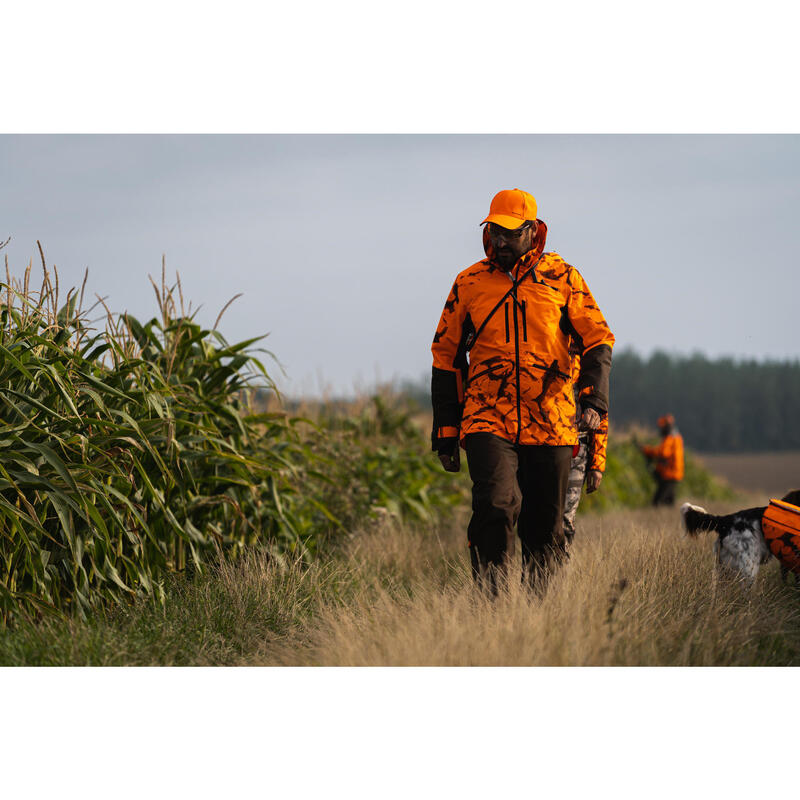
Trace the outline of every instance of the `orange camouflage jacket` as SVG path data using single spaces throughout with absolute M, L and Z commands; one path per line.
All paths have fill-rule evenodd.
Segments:
M 571 376 L 570 340 L 576 341 L 582 359 L 577 384 L 580 405 L 593 407 L 602 415 L 607 415 L 609 375 L 614 338 L 582 276 L 557 253 L 543 253 L 547 229 L 542 220 L 537 220 L 539 228 L 533 248 L 519 259 L 509 274 L 495 263 L 486 227 L 484 231 L 484 248 L 488 257 L 462 271 L 456 278 L 446 302 L 432 345 L 433 362 L 432 381 L 433 424 L 432 449 L 447 450 L 454 437 L 461 438 L 471 433 L 488 432 L 522 445 L 573 445 L 577 442 L 576 407 Z

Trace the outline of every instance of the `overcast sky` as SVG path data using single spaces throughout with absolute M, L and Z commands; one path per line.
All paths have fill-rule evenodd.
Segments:
M 547 246 L 578 268 L 588 282 L 622 348 L 744 357 L 796 358 L 800 341 L 795 274 L 800 238 L 800 137 L 793 135 L 458 135 L 0 135 L 0 241 L 12 237 L 6 249 L 12 273 L 20 274 L 32 257 L 38 270 L 37 238 L 59 271 L 62 286 L 78 284 L 89 267 L 88 292 L 107 295 L 110 308 L 148 319 L 156 311 L 148 274 L 157 275 L 165 253 L 168 273 L 180 272 L 185 296 L 202 307 L 200 320 L 210 325 L 233 294 L 243 293 L 226 314 L 220 328 L 231 342 L 267 333 L 264 345 L 276 354 L 288 374 L 279 382 L 289 394 L 358 389 L 393 377 L 418 379 L 429 372 L 431 339 L 454 276 L 483 256 L 479 225 L 496 190 L 519 187 L 533 193 L 549 229 Z

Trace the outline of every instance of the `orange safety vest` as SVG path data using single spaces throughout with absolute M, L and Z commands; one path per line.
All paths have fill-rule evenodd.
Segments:
M 581 401 L 596 408 L 603 416 L 607 411 L 608 374 L 614 337 L 581 274 L 556 253 L 543 253 L 547 227 L 541 220 L 534 247 L 519 259 L 509 274 L 495 264 L 488 232 L 484 228 L 484 247 L 488 257 L 463 270 L 456 278 L 445 305 L 432 345 L 433 363 L 432 391 L 434 411 L 433 446 L 443 439 L 486 431 L 521 445 L 574 445 L 578 438 L 575 423 L 576 406 L 571 375 L 570 339 L 578 341 L 583 364 L 577 386 Z
M 762 529 L 766 543 L 772 554 L 776 556 L 784 567 L 800 575 L 800 507 L 791 504 L 777 499 L 771 499 L 762 518 Z
M 676 433 L 672 433 L 663 438 L 660 444 L 656 446 L 646 446 L 641 449 L 646 456 L 655 459 L 656 463 L 655 468 L 657 474 L 664 480 L 670 480 L 681 481 L 684 476 L 684 449 L 682 437 Z

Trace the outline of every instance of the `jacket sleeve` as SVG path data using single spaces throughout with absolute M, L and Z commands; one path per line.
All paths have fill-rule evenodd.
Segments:
M 615 339 L 582 276 L 573 268 L 570 278 L 571 292 L 568 300 L 567 313 L 571 327 L 576 334 L 581 350 L 581 366 L 577 384 L 580 407 L 591 407 L 603 414 L 607 414 L 609 406 L 609 378 L 611 366 L 611 354 Z
M 434 451 L 451 451 L 460 434 L 461 417 L 463 408 L 463 383 L 467 369 L 466 350 L 469 325 L 465 330 L 465 320 L 469 319 L 459 294 L 459 285 L 456 279 L 444 307 L 432 344 L 433 361 L 431 391 L 433 412 L 432 447 Z
M 642 453 L 647 457 L 653 459 L 657 459 L 661 454 L 661 446 L 659 445 L 657 446 L 645 445 L 641 447 Z
M 587 467 L 590 470 L 605 471 L 607 458 L 608 426 L 608 417 L 604 416 L 601 421 L 600 425 L 593 433 L 591 440 L 592 444 Z

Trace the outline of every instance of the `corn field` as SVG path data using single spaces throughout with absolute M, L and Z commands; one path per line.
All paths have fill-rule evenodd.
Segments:
M 285 433 L 289 423 L 281 417 L 261 418 L 242 413 L 242 392 L 254 378 L 271 385 L 262 363 L 249 350 L 255 339 L 230 346 L 216 330 L 203 329 L 184 308 L 180 284 L 153 284 L 160 314 L 145 324 L 128 315 L 115 315 L 105 309 L 103 330 L 93 329 L 88 315 L 103 302 L 83 311 L 84 291 L 71 290 L 61 304 L 57 271 L 47 269 L 42 253 L 43 280 L 38 292 L 31 289 L 31 264 L 20 281 L 10 278 L 7 259 L 0 327 L 0 407 L 2 411 L 0 474 L 0 612 L 5 622 L 16 613 L 37 614 L 74 608 L 84 612 L 99 601 L 117 601 L 141 593 L 160 597 L 164 572 L 200 566 L 205 558 L 222 546 L 243 545 L 272 534 L 294 535 L 292 521 L 284 516 L 279 497 L 294 469 L 290 450 L 299 446 Z M 252 456 L 256 436 L 261 444 L 258 459 Z M 267 448 L 262 444 L 277 437 L 280 441 Z
M 6 283 L 0 285 L 0 405 L 2 420 L 0 471 L 0 623 L 52 613 L 85 615 L 92 607 L 147 596 L 163 601 L 165 576 L 172 572 L 201 571 L 221 553 L 259 543 L 275 554 L 304 555 L 355 518 L 381 511 L 429 519 L 435 505 L 463 501 L 463 486 L 442 475 L 418 447 L 419 432 L 379 400 L 356 420 L 323 420 L 323 425 L 288 416 L 279 406 L 255 413 L 248 398 L 253 388 L 277 397 L 274 385 L 255 349 L 257 338 L 230 345 L 216 328 L 204 329 L 185 306 L 180 279 L 168 286 L 163 265 L 160 284 L 152 280 L 158 313 L 145 324 L 127 314 L 112 314 L 102 299 L 85 309 L 85 286 L 68 291 L 62 303 L 57 270 L 48 267 L 40 245 L 42 281 L 38 290 L 31 286 L 32 263 L 19 280 L 11 277 L 6 256 Z M 414 438 L 414 448 L 387 441 L 386 430 Z M 432 500 L 427 491 L 436 482 L 447 487 Z M 97 309 L 99 323 L 89 317 Z

